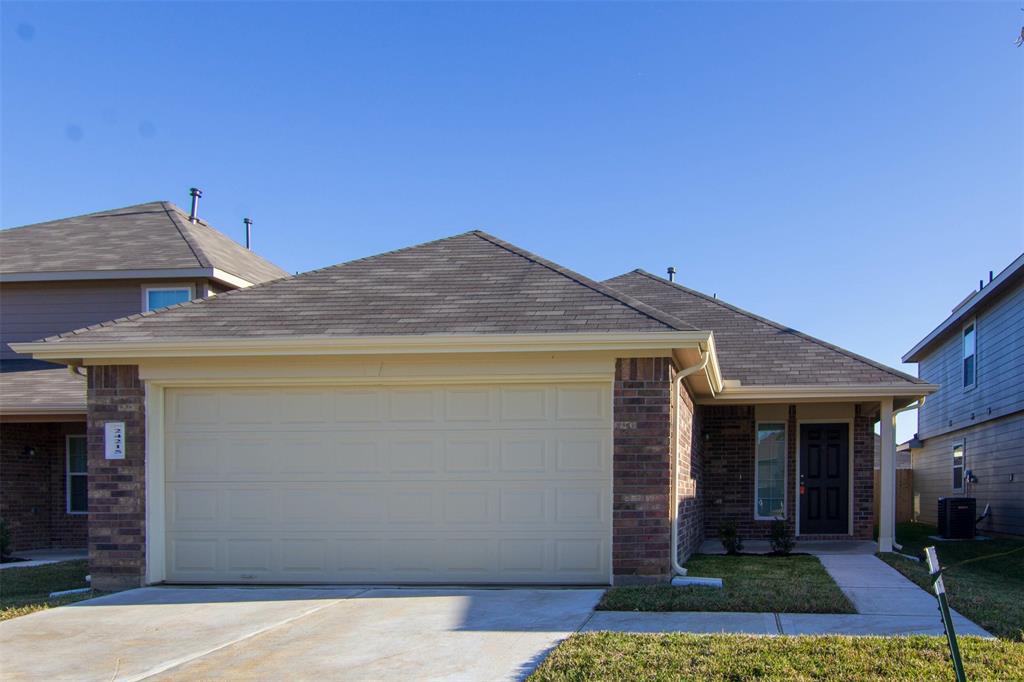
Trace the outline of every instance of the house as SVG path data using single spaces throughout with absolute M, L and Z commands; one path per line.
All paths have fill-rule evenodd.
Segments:
M 871 539 L 874 422 L 881 420 L 883 502 L 879 545 L 890 550 L 893 530 L 893 412 L 936 390 L 933 385 L 640 270 L 600 283 L 483 232 L 474 231 L 14 347 L 39 360 L 86 368 L 88 379 L 88 450 L 91 571 L 95 587 L 113 589 L 152 583 L 512 583 L 603 584 L 667 580 L 704 537 L 733 522 L 748 537 L 766 537 L 773 519 L 781 517 L 800 538 Z
M 13 550 L 86 546 L 88 509 L 86 454 L 86 385 L 82 370 L 36 360 L 10 349 L 10 345 L 287 276 L 285 272 L 204 223 L 165 201 L 151 203 L 0 231 L 0 454 L 0 515 L 10 527 Z
M 978 527 L 998 532 L 1024 535 L 1024 253 L 997 276 L 981 286 L 953 309 L 952 313 L 902 357 L 905 362 L 918 362 L 918 375 L 924 380 L 942 387 L 924 401 L 918 412 L 918 435 L 911 443 L 914 489 L 914 513 L 920 521 L 936 524 L 938 498 L 969 496 L 977 499 L 979 516 L 987 504 L 992 512 Z

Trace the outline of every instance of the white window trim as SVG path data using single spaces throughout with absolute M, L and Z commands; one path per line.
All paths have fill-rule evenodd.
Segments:
M 961 439 L 953 442 L 950 450 L 951 462 L 951 467 L 950 476 L 956 468 L 954 453 L 959 446 L 962 455 L 960 464 L 961 474 L 961 486 L 958 488 L 952 485 L 952 479 L 950 479 L 952 492 L 962 494 L 966 493 L 966 480 L 965 475 L 966 469 L 966 439 Z
M 788 499 L 788 463 L 789 451 L 788 428 L 787 420 L 763 420 L 755 422 L 754 445 L 754 490 L 753 505 L 754 519 L 762 521 L 773 521 L 777 519 L 787 519 Z M 783 511 L 781 516 L 763 516 L 758 514 L 758 481 L 757 436 L 762 424 L 782 424 L 784 436 L 783 469 Z
M 86 434 L 71 434 L 65 436 L 65 478 L 66 500 L 66 513 L 69 515 L 81 516 L 79 515 L 87 515 L 89 511 L 73 511 L 71 508 L 71 480 L 72 476 L 85 476 L 88 481 L 88 470 L 84 473 L 72 473 L 70 469 L 70 443 L 72 439 L 77 438 L 87 439 Z
M 965 392 L 975 389 L 978 382 L 978 342 L 979 338 L 978 329 L 976 318 L 973 318 L 963 324 L 961 328 L 959 349 L 960 379 L 962 390 Z M 964 333 L 969 327 L 973 327 L 974 340 L 973 365 L 973 380 L 971 384 L 964 385 Z
M 142 286 L 142 311 L 146 312 L 150 311 L 148 297 L 150 292 L 163 291 L 176 291 L 187 290 L 189 293 L 189 301 L 196 299 L 195 285 L 191 283 L 182 283 L 180 284 L 170 284 L 159 286 Z

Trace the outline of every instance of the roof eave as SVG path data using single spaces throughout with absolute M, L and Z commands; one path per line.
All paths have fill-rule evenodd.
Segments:
M 150 279 L 191 279 L 198 278 L 211 279 L 235 288 L 247 288 L 255 283 L 214 267 L 196 267 L 194 268 L 169 268 L 114 270 L 56 271 L 4 273 L 0 274 L 0 283 L 99 280 Z
M 907 352 L 902 358 L 903 363 L 918 362 L 927 354 L 923 352 L 958 324 L 969 319 L 979 306 L 999 293 L 1013 277 L 1024 270 L 1024 254 L 1021 254 L 997 276 L 981 290 L 974 293 L 969 300 L 957 308 L 939 325 Z
M 95 364 L 99 361 L 130 358 L 283 356 L 312 355 L 351 355 L 589 351 L 642 351 L 668 356 L 678 349 L 713 349 L 710 331 L 672 331 L 668 332 L 602 332 L 527 334 L 453 334 L 323 337 L 183 339 L 106 342 L 79 342 L 64 340 L 10 344 L 16 352 L 28 354 L 37 359 L 68 364 Z
M 919 398 L 932 394 L 940 388 L 937 384 L 913 383 L 907 382 L 887 384 L 791 385 L 741 386 L 727 386 L 712 399 L 702 399 L 697 401 L 702 404 L 790 402 L 797 401 L 803 402 L 812 401 L 828 402 L 845 401 L 864 401 L 889 397 L 898 398 Z

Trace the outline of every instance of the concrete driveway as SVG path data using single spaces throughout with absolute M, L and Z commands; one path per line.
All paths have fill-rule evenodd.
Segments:
M 591 589 L 485 589 L 185 588 L 159 587 L 130 590 L 0 623 L 0 649 L 3 653 L 2 675 L 5 680 L 125 680 L 264 679 L 373 680 L 412 679 L 483 680 L 516 679 L 529 674 L 555 644 L 584 625 L 603 591 Z

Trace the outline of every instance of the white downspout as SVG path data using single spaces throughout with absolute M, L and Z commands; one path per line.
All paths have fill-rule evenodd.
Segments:
M 895 416 L 902 412 L 921 407 L 925 403 L 926 396 L 923 396 L 916 401 L 904 407 L 892 410 L 892 415 L 894 430 L 895 432 Z M 895 541 L 895 535 L 894 533 L 891 543 L 894 549 L 898 551 L 902 551 L 903 547 Z M 895 473 L 894 471 L 893 482 L 893 492 L 894 498 L 892 508 L 894 515 L 896 510 L 895 499 Z M 893 466 L 895 470 L 895 450 L 894 453 Z M 879 521 L 879 527 L 881 531 L 881 524 Z
M 688 572 L 678 563 L 678 453 L 680 445 L 678 436 L 681 405 L 680 393 L 683 379 L 692 374 L 705 369 L 710 357 L 710 352 L 706 351 L 701 353 L 701 360 L 696 364 L 681 370 L 676 374 L 673 386 L 675 393 L 674 398 L 676 402 L 675 419 L 672 426 L 674 432 L 672 440 L 674 444 L 670 460 L 672 468 L 671 505 L 671 566 L 675 575 L 685 576 Z

